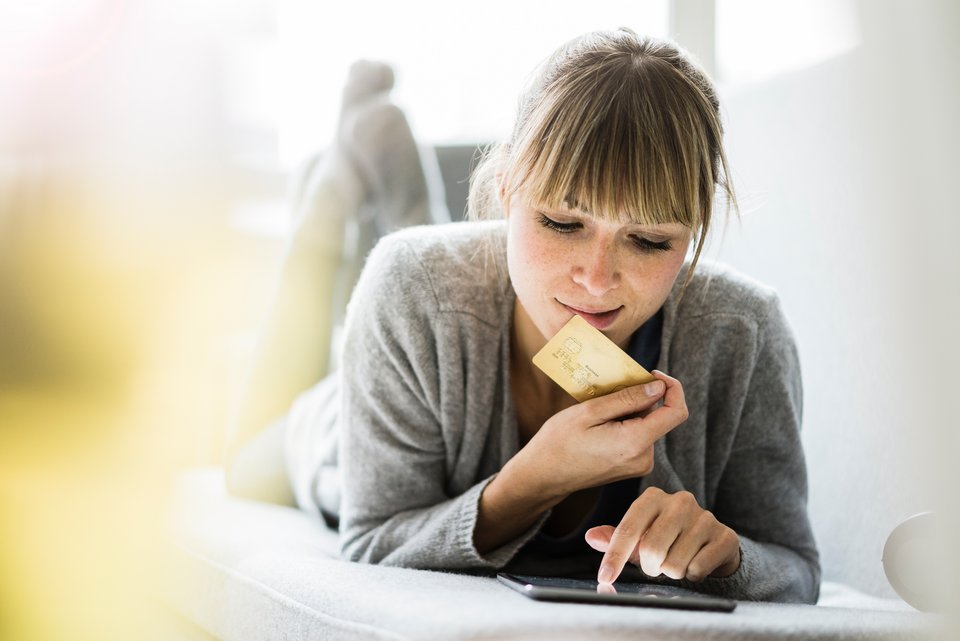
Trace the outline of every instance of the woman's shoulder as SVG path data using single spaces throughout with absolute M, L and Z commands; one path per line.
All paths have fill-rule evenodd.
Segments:
M 685 291 L 681 290 L 688 265 L 686 265 L 668 299 L 667 305 L 672 308 L 678 320 L 697 319 L 712 316 L 737 316 L 748 322 L 763 324 L 771 313 L 779 309 L 779 297 L 774 288 L 722 262 L 706 260 L 700 260 L 697 265 Z
M 505 241 L 506 228 L 504 221 L 459 222 L 407 227 L 384 236 L 379 242 L 374 251 L 394 255 L 398 252 L 413 257 L 425 266 L 441 268 L 448 265 L 464 269 L 469 269 L 477 264 L 476 256 L 487 244 Z
M 774 288 L 723 263 L 705 261 L 698 264 L 685 292 L 679 297 L 683 273 L 665 305 L 664 334 L 669 336 L 674 350 L 672 366 L 676 367 L 683 360 L 691 371 L 703 374 L 720 363 L 739 368 L 745 366 L 744 357 L 765 345 L 781 354 L 782 363 L 796 361 L 796 342 L 791 326 L 783 311 L 777 292 Z
M 358 288 L 374 289 L 383 294 L 392 294 L 442 312 L 460 312 L 483 316 L 492 312 L 507 299 L 509 287 L 504 257 L 505 225 L 502 221 L 462 222 L 405 228 L 387 235 L 380 240 L 369 256 Z M 500 322 L 498 317 L 491 317 L 490 322 Z

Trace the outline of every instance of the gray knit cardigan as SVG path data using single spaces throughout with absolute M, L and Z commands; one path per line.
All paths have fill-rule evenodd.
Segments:
M 526 554 L 522 546 L 538 532 L 548 514 L 517 539 L 483 556 L 472 543 L 481 491 L 518 450 L 518 431 L 509 378 L 510 332 L 515 295 L 505 274 L 505 224 L 500 221 L 410 228 L 384 238 L 372 252 L 349 305 L 341 364 L 322 399 L 336 399 L 339 437 L 340 531 L 342 555 L 354 561 L 428 569 L 491 572 L 505 568 L 543 574 L 596 573 L 598 557 L 538 559 Z M 685 269 L 665 304 L 659 369 L 682 381 L 690 417 L 655 445 L 655 468 L 639 485 L 672 492 L 687 490 L 721 522 L 736 530 L 741 540 L 742 566 L 732 575 L 695 584 L 650 578 L 736 599 L 816 602 L 820 577 L 818 555 L 806 508 L 807 478 L 800 438 L 802 403 L 801 377 L 794 340 L 774 291 L 724 266 L 701 262 L 682 299 L 678 296 Z M 300 462 L 299 469 L 316 481 L 316 466 Z M 645 578 L 637 567 L 623 576 Z

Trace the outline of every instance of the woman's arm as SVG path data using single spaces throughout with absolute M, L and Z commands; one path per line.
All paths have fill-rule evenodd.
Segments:
M 463 332 L 498 346 L 500 329 L 473 317 L 441 311 L 444 292 L 437 294 L 433 280 L 441 274 L 450 281 L 464 266 L 446 264 L 454 259 L 423 258 L 425 252 L 446 253 L 432 245 L 426 249 L 406 238 L 387 237 L 371 254 L 349 307 L 342 361 L 340 467 L 342 484 L 340 533 L 342 555 L 356 561 L 432 569 L 498 568 L 507 563 L 525 542 L 534 535 L 545 513 L 511 539 L 492 549 L 477 550 L 473 540 L 483 491 L 498 476 L 485 457 L 487 432 L 468 429 L 470 421 L 498 421 L 484 392 L 469 395 L 488 383 L 475 384 L 475 377 L 498 367 L 497 347 L 469 360 Z M 471 419 L 461 424 L 449 417 L 463 411 Z M 470 374 L 469 382 L 456 378 Z
M 500 472 L 485 488 L 481 494 L 476 523 L 473 536 L 474 544 L 479 553 L 484 554 L 520 537 L 523 533 L 541 520 L 564 497 L 544 491 L 537 491 L 536 479 L 529 478 L 523 466 L 515 458 L 510 460 Z

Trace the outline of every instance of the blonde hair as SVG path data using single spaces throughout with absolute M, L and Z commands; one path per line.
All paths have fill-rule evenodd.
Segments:
M 565 43 L 537 68 L 521 97 L 511 139 L 486 149 L 471 177 L 467 216 L 474 220 L 502 217 L 498 194 L 497 173 L 508 198 L 523 188 L 531 200 L 549 208 L 575 207 L 607 220 L 629 219 L 640 224 L 680 223 L 695 232 L 696 250 L 683 287 L 689 283 L 710 226 L 715 190 L 723 192 L 729 210 L 737 207 L 722 143 L 723 134 L 716 91 L 704 71 L 678 46 L 672 42 L 639 35 L 627 28 L 589 33 Z

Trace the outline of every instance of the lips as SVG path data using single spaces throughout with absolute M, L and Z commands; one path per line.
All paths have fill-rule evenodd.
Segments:
M 583 309 L 561 303 L 569 312 L 579 315 L 591 325 L 597 329 L 602 330 L 607 328 L 612 324 L 623 309 L 622 305 L 614 309 L 604 310 L 595 309 L 593 310 Z

